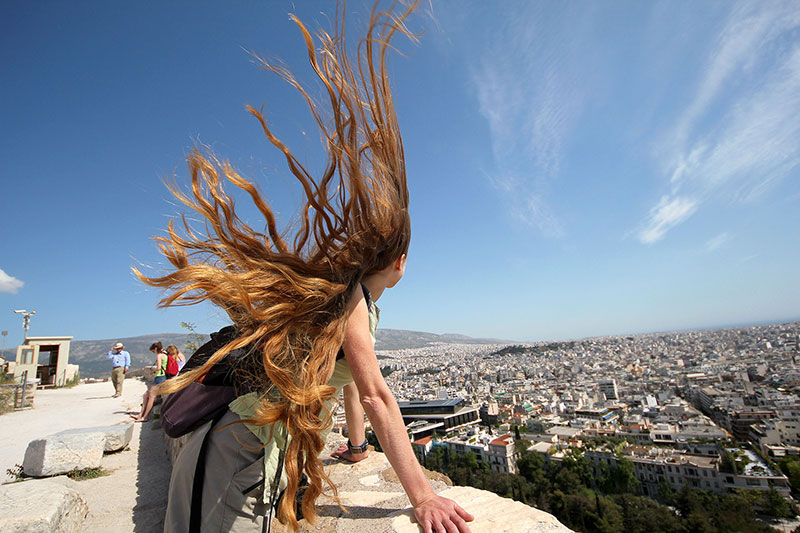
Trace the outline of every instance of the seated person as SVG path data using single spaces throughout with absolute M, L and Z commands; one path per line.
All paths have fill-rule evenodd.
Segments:
M 156 342 L 149 347 L 150 351 L 156 354 L 156 364 L 153 368 L 155 373 L 152 385 L 145 392 L 143 396 L 142 408 L 138 416 L 134 417 L 134 422 L 143 422 L 147 421 L 149 415 L 157 395 L 152 391 L 155 387 L 166 380 L 167 351 L 163 350 L 161 342 Z M 167 348 L 174 348 L 173 345 Z

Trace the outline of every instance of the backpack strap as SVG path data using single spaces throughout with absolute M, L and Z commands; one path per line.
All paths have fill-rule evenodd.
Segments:
M 214 428 L 227 411 L 227 405 L 225 409 L 221 409 L 215 414 L 208 431 L 205 435 L 199 451 L 192 486 L 189 528 L 189 533 L 201 533 L 202 504 L 203 486 L 204 483 L 206 457 L 208 442 L 211 434 Z
M 365 300 L 368 310 L 372 309 L 373 303 L 370 291 L 362 281 L 360 284 Z M 341 347 L 337 354 L 336 359 L 337 361 L 344 358 L 345 356 L 344 350 Z
M 362 290 L 363 294 L 365 298 L 368 310 L 372 307 L 373 303 L 371 294 L 369 290 L 363 282 L 360 283 Z

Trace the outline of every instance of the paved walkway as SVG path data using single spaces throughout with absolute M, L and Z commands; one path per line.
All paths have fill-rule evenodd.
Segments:
M 83 495 L 89 506 L 89 515 L 84 525 L 84 532 L 91 533 L 122 532 L 148 533 L 162 530 L 170 471 L 170 466 L 165 454 L 163 436 L 157 423 L 135 424 L 130 446 L 122 451 L 104 456 L 102 465 L 111 475 L 75 483 L 75 488 Z M 132 421 L 127 412 L 138 411 L 146 386 L 142 381 L 130 379 L 125 381 L 122 398 L 110 398 L 114 391 L 110 382 L 79 385 L 73 388 L 37 391 L 33 409 L 17 411 L 0 416 L 0 467 L 5 481 L 5 470 L 23 462 L 25 449 L 30 441 L 66 429 L 110 425 Z

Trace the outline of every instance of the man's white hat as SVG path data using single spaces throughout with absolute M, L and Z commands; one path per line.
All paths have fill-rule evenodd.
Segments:
M 124 347 L 123 343 L 119 342 L 118 342 L 112 347 L 115 349 L 120 349 L 124 348 Z

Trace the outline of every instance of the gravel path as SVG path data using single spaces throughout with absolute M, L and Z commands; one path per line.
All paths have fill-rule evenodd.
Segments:
M 84 525 L 84 531 L 88 533 L 122 532 L 149 533 L 163 530 L 163 522 L 170 472 L 170 465 L 165 455 L 163 435 L 157 421 L 144 424 L 135 424 L 133 436 L 129 447 L 122 451 L 104 456 L 102 465 L 111 475 L 75 483 L 75 487 L 84 497 L 89 505 L 89 515 Z M 0 416 L 0 466 L 5 481 L 6 469 L 22 463 L 25 450 L 30 441 L 66 429 L 109 425 L 130 422 L 129 411 L 139 411 L 146 384 L 138 380 L 130 379 L 125 381 L 122 398 L 110 398 L 114 391 L 110 382 L 83 384 L 70 389 L 37 390 L 33 409 L 17 411 Z
M 142 381 L 128 378 L 123 385 L 123 395 L 119 398 L 111 398 L 114 392 L 111 382 L 84 384 L 71 388 L 36 390 L 33 408 L 8 413 L 0 417 L 0 424 L 3 429 L 0 433 L 0 467 L 3 481 L 7 480 L 6 469 L 22 463 L 27 446 L 30 441 L 67 429 L 96 426 L 111 425 L 130 420 L 127 411 L 135 410 L 139 412 L 142 396 L 147 387 Z

